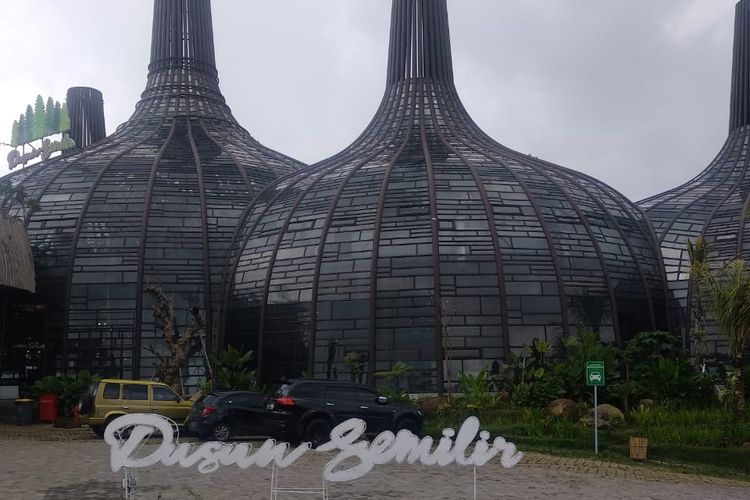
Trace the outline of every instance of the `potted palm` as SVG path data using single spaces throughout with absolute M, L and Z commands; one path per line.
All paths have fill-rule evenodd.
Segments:
M 649 427 L 650 421 L 653 418 L 649 407 L 642 404 L 635 410 L 629 413 L 629 418 L 634 420 L 636 429 L 635 435 L 629 437 L 629 457 L 634 460 L 647 460 Z

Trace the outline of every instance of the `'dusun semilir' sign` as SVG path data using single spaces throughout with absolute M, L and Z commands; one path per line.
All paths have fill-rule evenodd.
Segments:
M 251 443 L 235 443 L 207 442 L 200 445 L 175 442 L 173 423 L 167 418 L 152 414 L 129 414 L 117 418 L 105 428 L 104 438 L 110 449 L 111 470 L 146 468 L 159 464 L 167 466 L 196 467 L 200 473 L 211 473 L 224 466 L 234 465 L 242 469 L 253 467 L 265 468 L 270 465 L 286 469 L 308 452 L 335 452 L 335 456 L 324 466 L 323 475 L 326 481 L 334 482 L 351 481 L 365 476 L 376 466 L 392 462 L 399 463 L 446 466 L 452 464 L 477 467 L 483 466 L 500 454 L 500 464 L 505 468 L 511 468 L 524 457 L 513 444 L 500 437 L 492 439 L 489 432 L 480 429 L 479 418 L 469 416 L 458 430 L 445 429 L 436 446 L 431 436 L 420 438 L 405 429 L 398 432 L 384 431 L 370 441 L 362 440 L 365 433 L 365 422 L 359 419 L 350 419 L 339 424 L 330 432 L 330 441 L 313 449 L 310 443 L 303 443 L 292 449 L 288 443 L 278 443 L 270 438 L 255 449 Z M 161 433 L 161 442 L 144 456 L 136 456 L 144 441 L 156 432 Z

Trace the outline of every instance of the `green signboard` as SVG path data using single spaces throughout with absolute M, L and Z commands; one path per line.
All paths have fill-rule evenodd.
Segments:
M 34 106 L 28 105 L 25 113 L 21 114 L 13 124 L 10 145 L 14 147 L 30 143 L 48 136 L 66 132 L 70 129 L 70 120 L 66 103 L 61 104 L 48 97 L 46 107 L 42 95 L 38 95 Z
M 35 106 L 27 106 L 26 113 L 19 116 L 19 120 L 13 122 L 10 145 L 15 148 L 21 147 L 20 151 L 16 149 L 10 151 L 7 156 L 8 166 L 11 170 L 19 165 L 24 165 L 31 160 L 38 157 L 47 160 L 52 153 L 67 150 L 75 147 L 75 143 L 67 133 L 70 129 L 70 120 L 66 104 L 54 101 L 51 97 L 47 99 L 46 107 L 42 95 L 38 95 Z M 49 136 L 63 134 L 60 140 L 52 141 Z M 26 146 L 31 150 L 27 151 Z
M 587 361 L 586 366 L 586 384 L 589 386 L 605 386 L 605 379 L 604 362 L 598 361 Z

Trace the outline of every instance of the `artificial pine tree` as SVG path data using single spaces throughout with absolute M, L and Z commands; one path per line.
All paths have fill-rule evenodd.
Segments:
M 15 147 L 18 145 L 19 137 L 19 122 L 16 120 L 14 120 L 12 128 L 11 140 L 10 142 L 11 146 Z
M 50 135 L 57 132 L 57 129 L 55 121 L 55 105 L 53 99 L 50 97 L 48 97 L 45 110 L 45 114 L 44 135 Z
M 55 102 L 53 119 L 54 127 L 55 130 L 58 131 L 62 130 L 61 125 L 61 105 L 59 101 Z
M 70 131 L 70 120 L 69 118 L 67 104 L 63 103 L 61 108 L 60 127 L 60 131 L 65 132 Z
M 26 122 L 25 115 L 21 114 L 18 121 L 18 145 L 24 144 L 27 141 L 25 140 L 26 134 Z
M 32 128 L 32 133 L 33 135 L 32 140 L 41 139 L 45 134 L 45 109 L 43 97 L 39 94 L 36 99 L 34 110 L 34 116 Z
M 21 138 L 21 143 L 30 143 L 33 139 L 33 133 L 34 113 L 33 108 L 28 104 L 26 111 L 25 118 L 25 123 L 24 134 Z

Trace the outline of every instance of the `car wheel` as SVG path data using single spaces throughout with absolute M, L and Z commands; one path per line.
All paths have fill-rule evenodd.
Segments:
M 396 432 L 403 430 L 407 430 L 416 435 L 419 433 L 419 425 L 417 421 L 411 418 L 403 418 L 397 423 L 396 428 Z
M 224 442 L 229 440 L 232 431 L 231 427 L 228 423 L 224 422 L 220 422 L 214 426 L 211 434 L 211 438 L 216 441 L 220 441 Z
M 304 440 L 311 443 L 313 448 L 317 448 L 318 446 L 327 442 L 330 440 L 330 433 L 332 429 L 331 425 L 327 420 L 319 419 L 315 419 L 310 422 L 305 429 L 304 436 Z
M 93 426 L 92 428 L 91 426 L 92 431 L 99 437 L 103 437 L 104 434 L 105 426 Z

